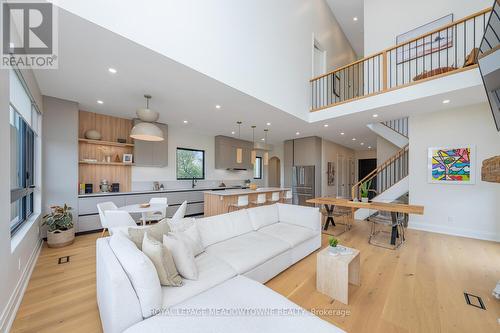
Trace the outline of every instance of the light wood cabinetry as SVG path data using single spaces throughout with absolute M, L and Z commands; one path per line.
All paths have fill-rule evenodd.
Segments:
M 135 141 L 134 152 L 134 162 L 136 166 L 157 167 L 164 167 L 168 165 L 168 125 L 160 123 L 155 123 L 163 132 L 165 140 L 158 142 L 153 142 L 137 140 Z M 135 119 L 133 121 L 134 125 L 142 121 Z
M 234 169 L 249 170 L 254 168 L 251 162 L 251 152 L 253 148 L 253 143 L 248 141 L 236 139 L 231 137 L 223 136 L 215 136 L 215 169 Z M 242 159 L 241 163 L 237 163 L 236 157 L 238 148 L 242 149 Z

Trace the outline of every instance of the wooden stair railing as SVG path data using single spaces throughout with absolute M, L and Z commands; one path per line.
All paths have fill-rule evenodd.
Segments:
M 347 102 L 390 91 L 471 69 L 478 67 L 474 55 L 479 47 L 484 33 L 487 20 L 492 8 L 490 7 L 427 33 L 341 67 L 310 80 L 311 98 L 311 111 L 317 111 Z
M 382 125 L 384 125 L 392 130 L 405 137 L 408 138 L 408 130 L 409 132 L 408 123 L 408 117 L 404 117 L 406 118 L 403 118 L 381 122 Z
M 353 201 L 360 198 L 360 186 L 364 183 L 369 181 L 375 182 L 378 194 L 383 192 L 404 178 L 408 175 L 408 169 L 409 145 L 406 145 L 394 155 L 371 172 L 353 186 L 351 192 Z

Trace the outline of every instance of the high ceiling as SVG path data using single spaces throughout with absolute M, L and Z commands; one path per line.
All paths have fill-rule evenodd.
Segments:
M 335 17 L 340 25 L 351 45 L 359 58 L 364 57 L 364 36 L 363 32 L 364 24 L 364 11 L 363 0 L 326 0 Z

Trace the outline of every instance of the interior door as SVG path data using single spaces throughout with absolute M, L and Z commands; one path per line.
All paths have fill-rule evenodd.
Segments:
M 340 155 L 337 155 L 337 197 L 343 197 L 343 188 L 345 187 L 344 168 L 344 156 Z

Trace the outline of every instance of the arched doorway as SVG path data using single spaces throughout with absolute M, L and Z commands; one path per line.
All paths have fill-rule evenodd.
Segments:
M 273 187 L 280 187 L 281 185 L 281 173 L 280 160 L 278 157 L 274 156 L 269 159 L 268 174 L 268 186 Z

